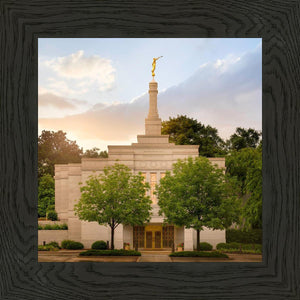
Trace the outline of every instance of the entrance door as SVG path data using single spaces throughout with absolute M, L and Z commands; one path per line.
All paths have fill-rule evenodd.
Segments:
M 152 248 L 152 231 L 147 231 L 146 234 L 146 248 Z
M 161 232 L 159 231 L 155 231 L 155 248 L 161 248 Z

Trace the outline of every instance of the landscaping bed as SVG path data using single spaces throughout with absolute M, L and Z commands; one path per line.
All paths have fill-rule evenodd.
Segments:
M 260 255 L 262 254 L 261 250 L 245 250 L 241 249 L 243 250 L 233 249 L 224 249 L 219 250 L 222 251 L 224 253 L 241 254 L 247 254 Z
M 169 255 L 171 259 L 172 262 L 225 262 L 231 259 L 224 253 L 217 251 L 209 251 L 211 252 L 205 251 L 182 251 L 180 252 L 176 252 L 172 253 Z
M 91 262 L 137 262 L 140 257 L 141 256 L 78 256 L 75 261 L 78 262 L 88 261 Z
M 79 256 L 141 256 L 141 253 L 137 251 L 131 250 L 122 250 L 124 249 L 116 250 L 95 250 L 91 249 L 93 250 L 88 250 L 80 253 Z
M 95 250 L 91 249 L 93 250 L 89 250 L 79 253 L 78 261 L 88 261 L 109 262 L 136 262 L 139 258 L 141 255 L 141 253 L 137 251 L 131 250 Z

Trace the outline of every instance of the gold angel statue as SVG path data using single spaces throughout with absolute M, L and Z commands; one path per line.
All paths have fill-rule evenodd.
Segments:
M 164 56 L 159 56 L 161 57 L 153 58 L 152 69 L 152 75 L 154 79 L 155 73 L 154 73 L 156 66 L 156 61 L 160 58 Z

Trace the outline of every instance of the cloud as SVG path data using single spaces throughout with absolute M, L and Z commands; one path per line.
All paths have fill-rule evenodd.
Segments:
M 234 132 L 236 127 L 252 127 L 261 130 L 262 99 L 261 95 L 262 75 L 261 47 L 238 57 L 231 56 L 219 62 L 210 62 L 203 65 L 190 77 L 181 83 L 158 93 L 158 108 L 161 118 L 165 120 L 178 114 L 185 114 L 196 119 L 202 123 L 216 127 L 223 138 L 227 138 Z M 91 140 L 108 141 L 129 140 L 135 135 L 144 133 L 144 120 L 148 113 L 148 93 L 146 92 L 133 101 L 126 103 L 117 103 L 113 105 L 97 105 L 83 113 L 62 118 L 48 119 L 42 117 L 39 121 L 40 127 L 55 130 L 61 129 L 67 132 L 71 132 L 81 140 L 87 139 Z
M 51 106 L 56 107 L 60 109 L 74 109 L 77 107 L 72 103 L 71 103 L 62 97 L 49 93 L 45 93 L 47 94 L 43 94 L 39 95 L 38 99 L 38 103 L 39 107 Z
M 51 79 L 57 82 L 55 83 L 61 85 L 56 88 L 67 91 L 67 89 L 71 90 L 69 87 L 70 83 L 65 81 L 71 80 L 76 82 L 76 86 L 80 88 L 84 88 L 83 93 L 88 91 L 87 87 L 90 87 L 95 84 L 100 91 L 104 91 L 112 89 L 114 85 L 115 81 L 115 73 L 116 71 L 112 65 L 111 60 L 101 57 L 97 55 L 85 56 L 83 50 L 80 50 L 67 56 L 55 58 L 55 59 L 44 61 L 40 64 L 47 67 L 54 71 L 63 80 Z M 81 89 L 76 89 L 76 92 L 80 90 Z
M 70 99 L 66 98 L 47 92 L 45 93 L 39 94 L 38 99 L 38 103 L 39 107 L 43 107 L 52 106 L 61 109 L 76 109 L 78 105 L 88 103 L 85 101 L 74 99 Z

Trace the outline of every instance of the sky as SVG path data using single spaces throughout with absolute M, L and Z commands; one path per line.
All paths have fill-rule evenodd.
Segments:
M 109 38 L 90 39 L 76 38 L 38 38 L 38 119 L 39 135 L 42 130 L 65 131 L 69 140 L 76 140 L 77 144 L 85 150 L 95 147 L 106 150 L 108 145 L 129 145 L 136 140 L 137 134 L 144 134 L 144 121 L 148 114 L 149 100 L 148 95 L 149 83 L 152 79 L 151 73 L 153 57 L 164 56 L 156 62 L 155 79 L 158 83 L 158 111 L 162 121 L 178 115 L 184 115 L 196 119 L 203 124 L 215 127 L 223 139 L 228 139 L 235 131 L 236 127 L 253 128 L 261 131 L 262 121 L 262 43 L 260 38 L 237 39 L 159 38 L 137 38 L 133 39 Z

